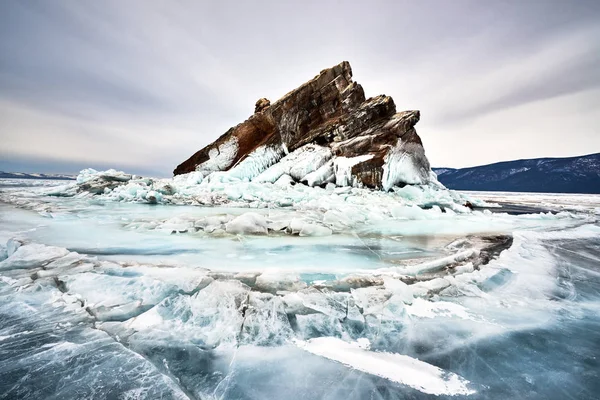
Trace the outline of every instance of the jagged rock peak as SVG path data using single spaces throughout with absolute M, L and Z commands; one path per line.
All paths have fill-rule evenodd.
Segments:
M 269 100 L 265 98 L 261 98 L 256 102 L 255 107 L 255 113 L 261 112 L 270 106 L 270 100 Z
M 174 170 L 175 175 L 199 170 L 210 179 L 225 181 L 248 180 L 274 183 L 285 175 L 311 186 L 330 184 L 388 189 L 395 185 L 428 183 L 430 175 L 430 167 L 420 139 L 414 128 L 420 117 L 420 111 L 405 111 L 397 113 L 393 98 L 383 95 L 366 99 L 361 85 L 352 80 L 352 70 L 349 62 L 345 61 L 336 66 L 323 70 L 315 77 L 271 104 L 267 98 L 261 98 L 256 102 L 254 114 L 247 120 L 230 129 L 213 143 L 198 151 Z

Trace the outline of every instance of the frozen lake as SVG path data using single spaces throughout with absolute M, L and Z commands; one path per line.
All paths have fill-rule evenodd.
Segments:
M 384 194 L 359 189 L 286 187 L 186 182 L 146 182 L 134 178 L 93 196 L 74 183 L 27 180 L 0 180 L 0 399 L 145 399 L 149 398 L 214 399 L 386 399 L 465 398 L 596 399 L 600 392 L 600 196 L 469 192 L 461 194 L 443 190 L 405 188 Z M 496 206 L 526 206 L 536 212 L 510 216 Z M 467 201 L 476 204 L 475 212 L 465 206 Z

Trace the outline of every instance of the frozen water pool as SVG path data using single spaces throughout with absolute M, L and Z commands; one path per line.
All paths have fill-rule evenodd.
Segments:
M 466 210 L 459 194 L 405 191 L 388 194 L 328 192 L 318 188 L 274 190 L 261 200 L 256 191 L 249 203 L 266 202 L 250 209 L 235 194 L 233 202 L 218 203 L 215 198 L 229 187 L 209 188 L 215 207 L 188 206 L 201 195 L 192 184 L 164 196 L 172 204 L 149 204 L 138 197 L 112 196 L 116 191 L 131 193 L 131 183 L 100 195 L 75 194 L 60 181 L 11 181 L 0 188 L 0 398 L 98 398 L 265 399 L 269 398 L 336 399 L 474 398 L 595 399 L 600 394 L 600 228 L 597 196 L 541 196 L 482 193 L 469 194 L 469 199 L 550 208 L 556 213 L 513 215 Z M 296 198 L 292 206 L 274 197 Z

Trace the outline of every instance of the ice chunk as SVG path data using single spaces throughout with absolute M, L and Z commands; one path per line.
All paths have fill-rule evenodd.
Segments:
M 245 313 L 241 335 L 241 342 L 259 345 L 267 345 L 271 346 L 281 344 L 286 341 L 292 336 L 293 332 L 286 314 L 283 302 L 280 297 L 265 293 L 261 293 L 251 292 L 249 296 L 248 307 Z
M 457 266 L 454 270 L 454 274 L 456 275 L 473 272 L 474 271 L 474 267 L 473 263 L 470 262 L 465 264 Z
M 406 304 L 411 304 L 413 301 L 413 292 L 410 287 L 410 286 L 401 281 L 401 280 L 390 277 L 384 277 L 383 279 L 385 288 L 395 296 L 397 296 L 400 300 Z
M 423 219 L 427 211 L 424 210 L 418 206 L 414 205 L 409 205 L 407 206 L 398 206 L 391 209 L 392 216 L 395 218 L 412 220 Z
M 194 222 L 175 217 L 165 221 L 155 228 L 158 230 L 162 230 L 168 232 L 177 232 L 182 233 L 186 232 L 193 227 Z
M 335 182 L 335 178 L 334 165 L 332 159 L 325 164 L 320 167 L 316 170 L 306 175 L 303 179 L 309 186 L 320 186 L 324 184 L 331 183 Z
M 302 227 L 299 232 L 299 236 L 328 236 L 332 234 L 332 230 L 326 227 L 317 224 L 305 223 Z
M 226 232 L 234 234 L 267 234 L 268 230 L 268 227 L 266 219 L 263 215 L 252 212 L 247 212 L 235 218 L 226 224 L 225 223 Z
M 301 299 L 303 306 L 307 308 L 326 315 L 336 318 L 340 320 L 346 317 L 348 304 L 345 297 L 341 302 L 331 293 L 326 293 L 314 288 L 310 288 L 297 292 L 297 294 Z
M 174 291 L 180 291 L 188 293 L 202 289 L 209 285 L 214 280 L 208 276 L 208 271 L 200 268 L 176 267 L 145 265 L 130 265 L 127 269 L 119 268 L 101 267 L 105 272 L 111 274 L 122 274 L 143 277 L 144 281 L 152 282 L 152 286 L 157 286 L 160 282 L 167 287 L 172 287 Z
M 354 225 L 355 223 L 348 215 L 341 210 L 327 210 L 323 216 L 323 223 L 327 225 L 336 231 L 343 230 Z
M 307 286 L 305 282 L 301 281 L 298 275 L 283 272 L 275 270 L 269 270 L 256 277 L 255 287 L 259 290 L 274 293 L 281 291 L 296 291 L 304 288 Z
M 343 328 L 339 319 L 335 317 L 318 313 L 319 314 L 296 315 L 296 330 L 297 336 L 305 340 L 325 336 L 332 336 L 341 337 L 343 333 Z
M 293 218 L 289 223 L 288 228 L 289 232 L 293 235 L 295 234 L 299 234 L 303 227 L 306 223 L 307 222 L 302 219 L 298 218 Z
M 449 280 L 444 278 L 435 278 L 427 281 L 418 282 L 410 286 L 411 291 L 415 297 L 422 297 L 426 296 L 431 293 L 436 293 L 450 286 L 451 284 Z
M 138 331 L 149 331 L 156 330 L 176 333 L 180 338 L 184 338 L 207 347 L 215 347 L 222 344 L 228 344 L 232 345 L 238 342 L 244 319 L 243 310 L 247 307 L 250 288 L 238 281 L 232 280 L 216 280 L 192 296 L 181 295 L 167 298 L 153 308 L 128 322 L 128 328 Z
M 158 280 L 142 276 L 118 276 L 94 273 L 80 273 L 82 274 L 64 276 L 61 278 L 65 283 L 70 293 L 76 294 L 78 298 L 84 299 L 87 305 L 97 316 L 101 320 L 107 320 L 111 319 L 124 320 L 139 314 L 161 301 L 170 294 L 177 292 L 177 286 L 166 284 Z
M 372 314 L 376 315 L 381 313 L 384 307 L 384 303 L 392 296 L 391 292 L 382 287 L 376 286 L 361 288 L 355 289 L 351 289 L 351 293 L 356 305 L 363 310 L 363 315 Z
M 5 260 L 0 262 L 0 271 L 14 269 L 31 269 L 40 267 L 45 265 L 56 259 L 66 255 L 70 252 L 63 248 L 51 246 L 46 246 L 41 244 L 33 243 L 20 246 Z
M 377 286 L 381 286 L 384 284 L 384 280 L 379 277 L 374 276 L 370 275 L 349 275 L 332 283 L 332 288 L 337 291 L 345 291 L 350 292 L 351 289 L 356 289 L 364 287 Z
M 291 176 L 287 174 L 283 174 L 273 183 L 276 185 L 282 187 L 287 187 L 295 183 L 295 182 Z
M 22 244 L 22 242 L 16 239 L 12 238 L 10 239 L 9 239 L 7 243 L 6 248 L 7 257 L 10 257 Z
M 475 249 L 468 249 L 449 256 L 423 263 L 402 268 L 398 268 L 398 272 L 409 275 L 416 275 L 438 271 L 448 266 L 456 263 L 463 262 L 475 257 L 479 254 L 479 250 Z
M 199 171 L 194 171 L 189 173 L 177 175 L 173 177 L 173 183 L 178 186 L 180 185 L 185 187 L 187 186 L 201 184 L 203 180 L 203 174 Z
M 93 169 L 89 168 L 81 171 L 80 172 L 76 179 L 77 184 L 82 184 L 93 180 L 100 179 L 109 181 L 126 182 L 132 179 L 132 175 L 126 173 L 122 171 L 118 171 L 114 169 L 110 169 L 105 171 L 97 171 Z

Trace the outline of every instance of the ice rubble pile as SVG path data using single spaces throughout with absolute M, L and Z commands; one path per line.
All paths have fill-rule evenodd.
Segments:
M 200 229 L 210 232 L 220 228 L 231 233 L 245 233 L 256 234 L 280 231 L 307 236 L 319 236 L 351 228 L 370 221 L 381 221 L 385 219 L 430 219 L 450 217 L 456 213 L 468 213 L 472 210 L 465 205 L 468 201 L 477 204 L 475 200 L 431 182 L 427 185 L 409 185 L 386 192 L 360 188 L 328 186 L 324 188 L 295 184 L 291 181 L 226 183 L 214 179 L 204 178 L 200 172 L 178 175 L 171 179 L 145 178 L 113 170 L 99 172 L 92 169 L 85 169 L 79 175 L 76 182 L 66 185 L 40 189 L 42 195 L 88 197 L 98 194 L 100 199 L 108 201 L 162 204 L 218 206 L 236 208 L 267 209 L 279 209 L 296 212 L 267 218 L 254 212 L 234 219 L 225 217 L 195 223 L 174 229 L 178 231 Z
M 388 190 L 397 185 L 428 183 L 432 178 L 429 162 L 426 158 L 421 140 L 413 126 L 420 120 L 420 111 L 406 111 L 397 113 L 393 98 L 383 95 L 366 99 L 362 86 L 352 80 L 352 69 L 347 61 L 322 71 L 316 77 L 290 92 L 272 104 L 266 99 L 261 99 L 256 103 L 255 112 L 249 119 L 230 129 L 213 143 L 198 151 L 174 170 L 175 175 L 198 171 L 204 176 L 224 182 L 251 181 L 261 182 L 296 181 L 311 186 L 325 186 L 330 183 L 340 186 L 366 187 Z
M 94 257 L 51 246 L 11 239 L 0 250 L 0 286 L 5 285 L 24 291 L 54 290 L 54 303 L 79 312 L 86 311 L 99 328 L 124 341 L 146 335 L 168 336 L 172 333 L 204 348 L 236 344 L 277 345 L 294 339 L 305 340 L 323 336 L 332 336 L 352 340 L 364 337 L 375 343 L 382 339 L 380 333 L 383 325 L 397 330 L 410 315 L 434 314 L 438 313 L 468 315 L 460 305 L 441 302 L 431 305 L 423 300 L 437 294 L 452 294 L 457 286 L 485 281 L 497 274 L 497 270 L 476 270 L 482 248 L 475 243 L 447 247 L 450 254 L 446 259 L 403 268 L 397 267 L 343 276 L 330 281 L 305 281 L 296 273 L 277 270 L 234 272 L 214 272 L 210 269 L 101 261 Z

